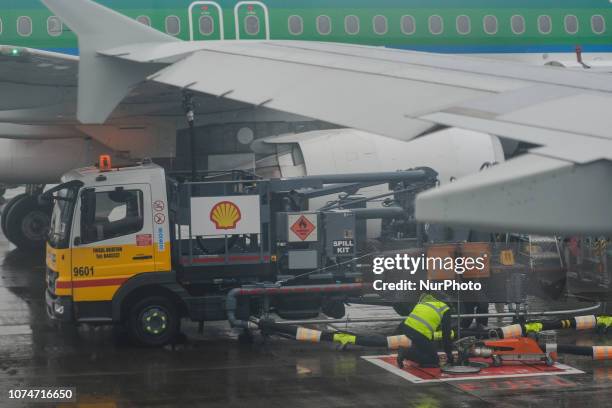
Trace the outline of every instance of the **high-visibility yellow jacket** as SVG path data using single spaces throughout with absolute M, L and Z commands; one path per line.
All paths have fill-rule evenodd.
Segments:
M 409 327 L 422 334 L 428 339 L 433 340 L 434 338 L 434 334 L 440 327 L 444 314 L 449 311 L 449 307 L 444 302 L 438 301 L 428 301 L 417 304 L 409 316 L 405 319 L 404 324 Z

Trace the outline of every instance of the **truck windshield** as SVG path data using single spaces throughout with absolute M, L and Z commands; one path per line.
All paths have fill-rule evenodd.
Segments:
M 69 244 L 70 234 L 75 203 L 78 192 L 80 186 L 73 183 L 67 183 L 65 187 L 60 186 L 60 188 L 54 196 L 55 202 L 51 219 L 48 242 L 51 247 L 58 249 L 68 248 Z

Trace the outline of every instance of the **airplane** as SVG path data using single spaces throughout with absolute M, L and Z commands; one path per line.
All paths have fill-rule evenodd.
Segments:
M 156 29 L 186 41 L 247 39 L 317 41 L 366 45 L 439 53 L 482 55 L 487 57 L 562 65 L 575 63 L 576 45 L 591 59 L 594 65 L 606 64 L 612 54 L 612 44 L 607 37 L 610 3 L 604 0 L 538 0 L 534 1 L 466 0 L 461 2 L 461 7 L 449 0 L 379 0 L 375 4 L 362 0 L 338 0 L 292 1 L 289 6 L 285 0 L 246 1 L 232 0 L 198 1 L 194 0 L 128 0 L 124 1 L 100 0 L 100 4 L 105 5 Z M 5 44 L 75 55 L 79 53 L 75 36 L 60 18 L 49 13 L 38 0 L 3 1 L 0 17 L 0 37 Z
M 467 0 L 460 9 L 448 1 L 385 0 L 374 3 L 352 0 L 312 1 L 288 4 L 278 0 L 254 1 L 157 1 L 137 0 L 70 3 L 74 11 L 66 11 L 68 1 L 46 1 L 52 12 L 35 0 L 9 1 L 0 14 L 0 41 L 9 45 L 0 48 L 0 92 L 8 96 L 0 100 L 0 142 L 5 156 L 0 156 L 0 182 L 29 184 L 32 188 L 5 206 L 1 223 L 6 236 L 21 248 L 41 245 L 49 209 L 41 208 L 33 197 L 43 184 L 55 182 L 65 170 L 92 162 L 99 153 L 112 151 L 116 158 L 128 161 L 143 157 L 174 158 L 176 130 L 186 128 L 181 101 L 186 87 L 195 94 L 198 111 L 197 125 L 256 123 L 310 123 L 313 117 L 323 131 L 261 140 L 258 164 L 274 162 L 273 171 L 284 176 L 334 170 L 347 171 L 369 159 L 367 169 L 390 170 L 402 157 L 406 163 L 419 163 L 427 153 L 428 164 L 439 169 L 445 181 L 476 172 L 485 164 L 498 163 L 521 146 L 498 138 L 478 124 L 472 132 L 442 121 L 404 117 L 398 122 L 381 102 L 339 116 L 335 104 L 319 103 L 319 109 L 275 107 L 273 98 L 237 98 L 235 88 L 267 84 L 269 92 L 282 85 L 270 83 L 278 68 L 235 69 L 233 54 L 241 64 L 251 49 L 253 58 L 286 52 L 299 58 L 299 67 L 288 75 L 297 84 L 307 78 L 318 82 L 316 74 L 300 70 L 307 61 L 341 58 L 346 63 L 404 64 L 411 56 L 395 49 L 494 57 L 505 61 L 488 67 L 503 73 L 508 68 L 505 59 L 557 66 L 607 68 L 612 46 L 608 38 L 609 3 L 602 0 L 514 2 Z M 165 66 L 185 68 L 179 62 L 199 58 L 208 45 L 215 67 L 199 60 L 202 69 L 198 78 L 216 75 L 207 68 L 225 68 L 234 75 L 226 89 L 197 90 L 198 81 L 154 80 L 153 75 Z M 505 90 L 512 82 L 533 81 L 529 70 L 518 78 L 495 78 L 495 84 L 470 92 L 479 75 L 474 74 L 460 99 Z M 427 71 L 450 74 L 450 84 L 472 69 L 449 73 L 447 61 L 440 68 L 430 55 L 413 54 L 429 60 L 434 66 L 410 62 L 419 81 L 429 75 Z M 372 81 L 332 79 L 342 92 L 361 90 L 369 97 L 382 95 Z M 412 106 L 428 88 L 411 89 L 396 99 Z M 448 105 L 458 101 L 438 89 L 432 96 Z M 320 146 L 334 144 L 333 157 L 322 158 Z M 553 77 L 552 86 L 563 85 L 566 78 L 554 71 Z M 253 137 L 248 128 L 241 134 L 247 145 Z M 574 55 L 578 44 L 586 57 Z M 419 136 L 418 145 L 403 142 Z M 335 125 L 362 130 L 336 130 Z M 235 40 L 253 40 L 247 47 Z M 134 57 L 139 51 L 151 60 Z M 118 52 L 122 44 L 135 46 Z M 120 16 L 99 5 L 120 11 Z M 325 89 L 317 99 L 324 102 Z M 153 48 L 144 43 L 160 43 Z M 332 170 L 325 163 L 336 163 Z M 194 73 L 182 71 L 187 78 Z M 329 66 L 320 67 L 329 73 Z

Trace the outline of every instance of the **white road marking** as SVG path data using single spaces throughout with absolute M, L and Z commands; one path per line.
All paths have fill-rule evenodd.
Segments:
M 28 335 L 32 333 L 32 331 L 29 325 L 0 325 L 0 336 L 11 335 Z

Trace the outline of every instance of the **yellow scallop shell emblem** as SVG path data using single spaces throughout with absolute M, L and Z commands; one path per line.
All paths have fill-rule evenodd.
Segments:
M 232 202 L 228 201 L 222 201 L 215 205 L 211 210 L 210 215 L 210 219 L 215 225 L 217 229 L 232 229 L 236 228 L 237 223 L 241 220 L 241 212 L 238 206 Z

